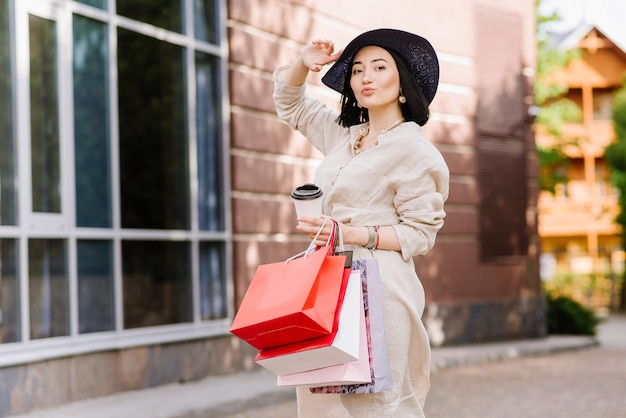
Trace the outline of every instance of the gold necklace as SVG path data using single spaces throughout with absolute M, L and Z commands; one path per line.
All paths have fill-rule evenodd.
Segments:
M 362 128 L 354 144 L 353 149 L 356 155 L 360 154 L 363 150 L 360 149 L 362 139 L 369 134 L 369 126 Z M 378 143 L 378 136 L 384 134 L 390 131 L 400 125 L 404 122 L 404 118 L 401 118 L 396 121 L 387 127 L 380 130 L 378 135 L 377 135 L 376 140 L 370 147 L 375 147 Z

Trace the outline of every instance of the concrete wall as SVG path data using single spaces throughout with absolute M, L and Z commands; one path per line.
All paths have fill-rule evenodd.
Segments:
M 139 347 L 107 352 L 100 352 L 9 367 L 0 368 L 0 417 L 25 413 L 38 409 L 47 408 L 70 402 L 108 395 L 124 391 L 137 390 L 177 382 L 193 381 L 213 375 L 232 373 L 239 370 L 252 368 L 255 353 L 244 343 L 229 337 L 218 338 L 146 347 Z

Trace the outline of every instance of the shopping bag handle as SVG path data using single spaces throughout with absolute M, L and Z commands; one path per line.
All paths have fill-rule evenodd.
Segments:
M 333 219 L 333 222 L 335 226 L 336 238 L 333 249 L 333 254 L 337 256 L 341 255 L 345 257 L 345 263 L 344 268 L 351 268 L 352 264 L 353 254 L 353 250 L 345 251 L 341 227 L 337 221 Z
M 306 258 L 306 257 L 314 252 L 318 248 L 315 243 L 320 234 L 325 226 L 329 218 L 325 217 L 324 216 L 324 220 L 313 239 L 311 241 L 307 249 L 289 258 L 285 262 L 285 264 L 292 260 L 302 257 Z M 334 243 L 334 235 L 335 231 L 334 220 L 333 223 L 333 228 L 330 235 L 329 239 L 326 244 L 327 247 L 332 240 Z
M 345 251 L 343 239 L 342 231 L 337 221 L 333 219 L 334 228 L 336 233 L 336 239 L 334 244 L 335 250 L 336 252 L 337 248 L 338 248 L 340 252 L 344 252 Z M 329 236 L 329 240 L 330 242 L 330 238 Z
M 331 255 L 342 255 L 346 256 L 346 268 L 350 268 L 352 261 L 352 251 L 345 251 L 343 239 L 342 231 L 337 221 L 329 217 L 324 217 L 324 220 L 322 224 L 306 250 L 299 253 L 289 258 L 285 262 L 285 264 L 295 259 L 302 257 L 306 258 L 306 257 L 322 247 L 318 247 L 315 243 L 326 224 L 329 219 L 332 223 L 331 232 L 324 248 L 327 248 Z
M 323 228 L 326 221 L 326 219 L 330 219 L 332 223 L 332 229 L 328 239 L 325 245 L 327 247 L 332 247 L 333 254 L 339 250 L 339 252 L 345 252 L 342 231 L 340 227 L 338 222 L 332 218 L 325 218 L 323 224 L 315 238 L 313 239 L 313 243 L 315 242 L 317 237 Z M 321 248 L 320 246 L 315 248 Z

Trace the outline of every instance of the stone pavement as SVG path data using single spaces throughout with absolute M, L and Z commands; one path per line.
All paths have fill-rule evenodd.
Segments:
M 276 388 L 275 383 L 275 376 L 263 368 L 254 371 L 222 376 L 210 377 L 199 381 L 167 385 L 139 391 L 128 392 L 67 404 L 62 406 L 21 415 L 15 415 L 8 418 L 131 418 L 196 418 L 240 416 L 260 417 L 259 411 L 273 405 L 285 404 L 287 408 L 293 408 L 295 393 L 294 388 Z M 542 339 L 513 341 L 434 349 L 432 357 L 433 372 L 464 366 L 470 366 L 504 361 L 510 359 L 530 357 L 597 346 L 599 341 L 595 338 L 580 336 L 552 336 Z M 615 338 L 626 338 L 626 321 L 619 321 L 616 331 L 621 337 Z
M 557 355 L 524 357 L 513 361 L 500 362 L 442 370 L 432 375 L 431 381 L 432 385 L 426 403 L 425 414 L 430 418 L 626 418 L 626 316 L 614 316 L 611 320 L 600 325 L 598 335 L 599 345 L 588 349 L 565 352 Z M 289 418 L 293 415 L 271 416 L 277 418 Z

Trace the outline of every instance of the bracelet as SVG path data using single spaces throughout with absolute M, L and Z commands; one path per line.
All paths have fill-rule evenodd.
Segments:
M 374 227 L 376 234 L 376 243 L 375 241 L 374 249 L 377 249 L 379 244 L 380 238 L 379 230 L 379 226 L 374 226 Z
M 378 232 L 379 226 L 367 226 L 368 232 L 368 241 L 365 247 L 369 249 L 373 249 L 377 248 L 379 241 L 379 234 Z
M 368 241 L 365 247 L 369 249 L 373 249 L 376 242 L 376 232 L 373 226 L 367 226 L 368 232 Z

